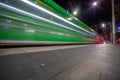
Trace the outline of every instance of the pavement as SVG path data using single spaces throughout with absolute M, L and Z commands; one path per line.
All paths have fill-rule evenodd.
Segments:
M 20 49 L 18 50 L 19 54 L 13 54 L 12 55 L 12 51 L 14 53 L 14 50 L 10 50 L 10 56 L 9 54 L 5 54 L 5 49 L 0 51 L 0 54 L 4 54 L 5 55 L 0 55 L 0 80 L 120 80 L 120 46 L 108 44 L 100 44 L 98 45 L 91 45 L 85 46 L 81 45 L 76 47 L 67 48 L 63 49 L 39 51 L 37 50 L 33 52 L 26 52 L 24 49 L 24 53 L 21 51 L 23 53 L 20 53 L 20 50 L 23 50 L 23 49 Z M 16 50 L 15 50 L 16 52 L 18 51 Z
M 19 54 L 31 53 L 38 52 L 48 51 L 55 50 L 65 49 L 70 48 L 74 48 L 79 47 L 90 46 L 88 45 L 68 45 L 70 46 L 66 45 L 63 46 L 61 45 L 57 46 L 41 46 L 37 47 L 39 46 L 30 47 L 32 46 L 28 47 L 17 47 L 11 48 L 13 47 L 7 48 L 1 48 L 0 51 L 0 56 L 4 55 L 8 55 Z

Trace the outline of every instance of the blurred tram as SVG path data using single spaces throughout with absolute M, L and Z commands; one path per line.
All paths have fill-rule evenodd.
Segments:
M 101 38 L 95 31 L 78 19 L 71 14 L 67 11 L 61 7 L 52 0 L 0 0 L 0 45 L 9 45 L 18 44 L 16 45 L 25 44 L 34 44 L 38 45 L 45 44 L 64 44 L 83 43 L 96 43 L 95 39 L 96 40 L 100 40 Z

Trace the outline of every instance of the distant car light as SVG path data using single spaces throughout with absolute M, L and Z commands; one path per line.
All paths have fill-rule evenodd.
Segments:
M 103 44 L 106 44 L 106 42 L 103 42 Z
M 120 45 L 120 38 L 117 38 L 116 40 L 118 45 L 119 43 Z

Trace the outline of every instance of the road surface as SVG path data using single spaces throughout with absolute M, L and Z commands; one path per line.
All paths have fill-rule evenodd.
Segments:
M 76 45 L 77 47 L 62 48 L 58 49 L 54 49 L 55 45 L 52 49 L 53 50 L 47 50 L 39 51 L 40 48 L 36 48 L 36 53 L 34 49 L 34 51 L 32 51 L 32 48 L 19 49 L 10 50 L 12 49 L 1 49 L 0 52 L 1 52 L 0 59 L 0 80 L 120 80 L 120 46 L 108 44 L 102 44 L 98 45 L 79 45 L 81 46 Z M 16 54 L 14 53 L 18 51 L 19 53 Z M 10 54 L 7 53 L 9 50 Z M 7 52 L 4 51 L 7 50 Z

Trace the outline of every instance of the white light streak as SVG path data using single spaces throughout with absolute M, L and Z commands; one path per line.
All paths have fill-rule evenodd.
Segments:
M 34 33 L 36 31 L 34 30 L 25 30 L 26 32 L 30 32 Z
M 59 35 L 65 35 L 62 33 L 56 33 Z
M 32 17 L 43 21 L 57 25 L 68 29 L 71 30 L 75 31 L 76 32 L 83 33 L 81 34 L 86 34 L 87 36 L 87 33 L 84 33 L 77 30 L 71 28 L 63 25 L 49 20 L 41 17 L 27 12 L 14 7 L 8 5 L 3 3 L 0 3 L 1 7 L 3 7 L 16 12 L 24 14 L 24 15 Z
M 45 9 L 42 7 L 37 5 L 32 2 L 31 2 L 28 0 L 20 0 L 38 9 L 45 12 L 46 13 L 47 13 L 53 16 L 66 22 L 78 28 L 79 28 L 84 31 L 93 35 L 92 33 L 78 26 L 77 25 L 70 22 L 59 16 L 51 12 L 46 9 Z

